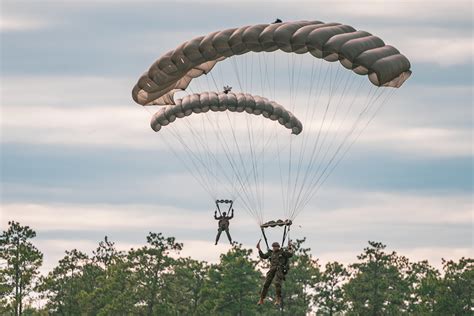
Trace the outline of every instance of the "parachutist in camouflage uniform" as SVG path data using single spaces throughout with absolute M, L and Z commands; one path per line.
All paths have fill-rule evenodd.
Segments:
M 215 211 L 214 218 L 217 220 L 219 220 L 218 225 L 218 232 L 216 238 L 215 244 L 216 246 L 218 242 L 222 231 L 225 231 L 229 241 L 232 245 L 232 239 L 229 232 L 229 220 L 233 218 L 234 214 L 234 210 L 232 208 L 231 213 L 231 215 L 226 217 L 227 213 L 223 211 L 222 216 L 217 216 L 217 211 Z
M 270 268 L 267 272 L 265 282 L 262 289 L 258 305 L 262 305 L 267 294 L 269 288 L 274 278 L 275 278 L 276 298 L 275 305 L 281 305 L 281 291 L 282 283 L 285 279 L 285 276 L 288 270 L 288 265 L 289 259 L 293 254 L 293 253 L 290 241 L 288 245 L 288 250 L 281 249 L 278 242 L 274 242 L 272 245 L 272 250 L 270 250 L 266 253 L 263 253 L 260 248 L 260 240 L 257 246 L 257 250 L 258 248 L 260 258 L 265 259 L 269 259 L 270 263 Z

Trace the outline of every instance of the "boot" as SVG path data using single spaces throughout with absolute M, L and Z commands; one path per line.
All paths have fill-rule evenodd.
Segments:
M 260 297 L 259 301 L 258 301 L 257 305 L 263 305 L 264 303 L 264 298 Z
M 278 306 L 282 305 L 281 304 L 281 298 L 280 297 L 276 297 L 275 302 L 274 304 Z

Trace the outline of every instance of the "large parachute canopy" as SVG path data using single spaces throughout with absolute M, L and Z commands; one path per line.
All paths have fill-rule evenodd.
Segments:
M 357 74 L 368 75 L 370 81 L 377 86 L 400 87 L 411 74 L 409 60 L 395 48 L 385 44 L 383 40 L 364 31 L 356 31 L 353 27 L 336 23 L 323 23 L 319 21 L 299 21 L 293 22 L 270 24 L 263 24 L 227 29 L 196 38 L 184 43 L 160 57 L 140 79 L 133 90 L 132 95 L 136 102 L 143 105 L 150 104 L 173 104 L 173 93 L 179 90 L 185 90 L 193 79 L 209 72 L 218 62 L 230 57 L 250 52 L 272 52 L 276 50 L 298 54 L 309 53 L 318 58 L 322 58 L 328 61 L 339 61 L 345 67 L 352 70 Z
M 228 196 L 251 214 L 260 225 L 282 217 L 289 224 L 310 202 L 358 138 L 396 89 L 402 86 L 411 74 L 409 60 L 394 47 L 386 44 L 381 38 L 344 24 L 315 21 L 298 21 L 270 24 L 260 24 L 222 30 L 189 40 L 158 58 L 139 79 L 132 92 L 133 99 L 140 105 L 159 107 L 150 125 L 213 200 Z M 230 93 L 229 85 L 235 87 Z M 272 121 L 278 121 L 284 128 Z

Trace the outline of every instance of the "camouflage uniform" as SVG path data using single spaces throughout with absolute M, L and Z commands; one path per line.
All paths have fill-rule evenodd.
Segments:
M 217 244 L 221 235 L 222 231 L 225 231 L 229 241 L 232 245 L 232 239 L 229 232 L 229 220 L 233 218 L 233 213 L 232 211 L 231 216 L 214 216 L 216 220 L 219 220 L 218 225 L 218 232 L 216 238 L 215 244 Z
M 274 282 L 276 290 L 276 296 L 281 299 L 281 289 L 282 283 L 285 279 L 285 272 L 284 272 L 286 261 L 287 263 L 288 258 L 292 257 L 293 253 L 284 249 L 280 249 L 274 253 L 271 249 L 267 253 L 263 253 L 260 249 L 259 254 L 260 258 L 270 260 L 270 269 L 268 270 L 263 288 L 261 292 L 261 299 L 264 299 L 266 296 L 273 279 L 275 278 L 275 282 Z

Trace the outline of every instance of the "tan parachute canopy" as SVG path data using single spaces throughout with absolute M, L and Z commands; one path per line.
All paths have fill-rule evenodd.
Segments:
M 193 113 L 205 113 L 209 111 L 220 112 L 227 110 L 233 112 L 246 112 L 250 114 L 258 115 L 262 114 L 265 117 L 278 122 L 282 125 L 291 130 L 293 134 L 299 134 L 302 130 L 302 123 L 289 111 L 279 104 L 262 97 L 243 93 L 226 93 L 204 92 L 202 93 L 189 95 L 175 101 L 175 105 L 171 105 L 161 108 L 153 117 L 151 121 L 151 128 L 157 132 L 163 127 L 179 118 L 191 115 Z
M 253 25 L 219 31 L 195 38 L 182 44 L 175 49 L 161 56 L 139 80 L 133 89 L 132 94 L 134 100 L 141 105 L 159 105 L 174 104 L 173 96 L 176 91 L 185 90 L 188 86 L 191 80 L 209 72 L 217 63 L 225 58 L 250 52 L 271 52 L 277 50 L 281 50 L 285 52 L 301 54 L 308 52 L 318 58 L 323 58 L 328 61 L 339 61 L 345 67 L 361 75 L 368 75 L 369 79 L 375 86 L 400 87 L 411 74 L 409 60 L 395 48 L 385 44 L 383 40 L 364 31 L 357 31 L 353 27 L 337 23 L 325 23 L 318 21 L 298 21 L 282 23 Z

